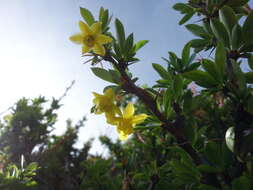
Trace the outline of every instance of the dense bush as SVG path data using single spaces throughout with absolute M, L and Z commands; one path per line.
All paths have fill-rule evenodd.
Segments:
M 252 90 L 253 76 L 253 12 L 248 4 L 249 0 L 190 0 L 186 3 L 176 3 L 173 8 L 184 15 L 178 24 L 183 25 L 193 17 L 200 17 L 199 23 L 185 25 L 186 29 L 197 37 L 185 45 L 180 56 L 170 51 L 164 59 L 166 67 L 156 63 L 152 66 L 161 78 L 151 87 L 137 85 L 138 78 L 132 75 L 129 67 L 139 61 L 135 53 L 149 41 L 145 40 L 135 42 L 133 33 L 126 35 L 124 26 L 119 19 L 115 19 L 116 34 L 110 33 L 110 22 L 113 20 L 107 9 L 101 8 L 99 14 L 99 18 L 95 19 L 91 12 L 84 8 L 80 9 L 83 20 L 79 22 L 81 33 L 71 36 L 69 40 L 82 45 L 82 54 L 90 56 L 91 68 L 96 76 L 113 84 L 105 87 L 103 94 L 94 93 L 92 113 L 97 114 L 104 114 L 107 123 L 116 126 L 121 141 L 114 142 L 107 137 L 100 137 L 102 144 L 109 149 L 109 154 L 106 158 L 88 153 L 92 142 L 87 142 L 82 149 L 77 149 L 73 146 L 76 141 L 79 128 L 83 127 L 84 119 L 75 125 L 67 121 L 67 132 L 61 136 L 50 135 L 57 118 L 56 110 L 60 107 L 58 100 L 53 99 L 49 108 L 45 109 L 46 100 L 42 97 L 32 100 L 20 99 L 11 114 L 7 116 L 1 124 L 0 146 L 1 150 L 1 168 L 0 185 L 6 189 L 13 189 L 14 185 L 21 188 L 31 188 L 47 190 L 77 190 L 82 189 L 97 190 L 110 189 L 137 190 L 187 189 L 214 190 L 218 189 L 233 190 L 241 189 L 248 190 L 253 189 L 252 165 L 253 161 L 252 153 L 253 149 L 253 94 Z M 109 69 L 98 67 L 97 63 L 111 65 Z M 205 52 L 206 58 L 199 57 L 198 52 Z M 20 161 L 23 156 L 26 161 Z

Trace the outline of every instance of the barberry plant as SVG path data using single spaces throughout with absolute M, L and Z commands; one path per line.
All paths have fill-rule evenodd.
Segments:
M 149 41 L 145 40 L 135 42 L 133 33 L 126 35 L 124 26 L 118 18 L 114 20 L 116 34 L 110 32 L 110 23 L 113 19 L 108 10 L 101 7 L 99 14 L 99 19 L 95 19 L 91 12 L 84 8 L 80 8 L 83 19 L 80 25 L 82 36 L 72 36 L 71 40 L 83 44 L 82 54 L 92 56 L 91 63 L 91 70 L 98 77 L 113 84 L 104 88 L 104 95 L 94 93 L 94 106 L 91 112 L 98 113 L 105 113 L 108 123 L 116 126 L 121 138 L 125 140 L 130 134 L 134 133 L 119 153 L 108 139 L 104 139 L 121 161 L 123 172 L 123 189 L 185 189 L 225 189 L 244 189 L 249 190 L 253 188 L 252 180 L 253 146 L 253 94 L 252 90 L 253 76 L 253 12 L 248 4 L 249 0 L 190 0 L 185 3 L 176 3 L 173 8 L 183 14 L 180 25 L 190 21 L 193 16 L 199 17 L 199 23 L 185 25 L 186 29 L 190 31 L 196 38 L 188 42 L 183 49 L 180 56 L 169 50 L 167 58 L 163 58 L 166 64 L 166 68 L 159 64 L 151 65 L 161 77 L 154 86 L 143 88 L 136 84 L 137 78 L 133 76 L 129 67 L 139 61 L 135 53 Z M 122 114 L 121 103 L 114 97 L 130 95 L 134 96 L 134 101 L 127 103 Z M 142 149 L 156 154 L 151 154 L 145 158 L 135 157 L 143 155 Z M 109 69 L 97 67 L 97 63 L 112 65 Z M 129 154 L 135 154 L 134 160 L 139 164 L 137 168 Z M 202 52 L 206 52 L 207 58 L 197 56 Z M 134 104 L 138 109 L 138 115 L 134 115 Z M 191 85 L 198 85 L 193 92 Z M 94 26 L 101 26 L 101 30 L 96 30 Z M 125 151 L 132 146 L 129 152 Z M 146 161 L 146 165 L 140 163 Z

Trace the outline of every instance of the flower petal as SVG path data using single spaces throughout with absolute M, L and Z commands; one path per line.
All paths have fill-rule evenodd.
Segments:
M 134 106 L 132 103 L 128 103 L 127 107 L 124 109 L 123 116 L 125 118 L 129 118 L 133 116 L 135 111 Z
M 105 92 L 104 95 L 108 97 L 109 98 L 114 100 L 115 96 L 114 92 L 112 88 L 108 88 Z
M 101 23 L 99 22 L 95 22 L 97 23 L 92 24 L 91 28 L 90 28 L 93 34 L 96 35 L 101 33 Z
M 106 114 L 105 112 L 106 120 L 107 118 L 107 123 L 113 125 L 118 125 L 118 121 L 119 122 L 117 117 L 114 117 L 116 116 L 112 113 L 107 112 Z
M 99 55 L 104 56 L 105 54 L 105 49 L 102 45 L 98 44 L 95 44 L 93 48 L 94 53 L 98 54 Z
M 122 142 L 123 141 L 127 140 L 128 136 L 127 134 L 121 133 L 119 134 L 119 138 Z
M 77 44 L 82 44 L 83 40 L 83 36 L 80 34 L 74 34 L 76 35 L 72 35 L 69 39 L 73 42 Z
M 92 34 L 92 32 L 88 25 L 85 23 L 81 21 L 79 21 L 79 27 L 82 33 L 84 33 L 86 35 Z
M 143 122 L 148 116 L 145 114 L 141 114 L 134 116 L 134 118 L 132 119 L 132 123 L 134 124 L 138 124 Z
M 89 52 L 90 48 L 88 46 L 84 45 L 82 47 L 82 52 L 83 54 Z
M 112 42 L 112 38 L 108 36 L 104 35 L 100 34 L 102 35 L 98 35 L 96 38 L 96 42 L 100 44 L 104 44 Z
M 92 94 L 96 97 L 101 97 L 102 95 L 95 92 L 92 92 Z

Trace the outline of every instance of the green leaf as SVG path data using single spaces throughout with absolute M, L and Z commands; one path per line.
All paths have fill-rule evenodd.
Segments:
M 105 30 L 107 26 L 110 22 L 109 15 L 109 11 L 107 10 L 106 9 L 103 13 L 102 20 L 101 18 L 102 25 L 102 29 Z
M 140 40 L 142 41 L 138 41 L 134 46 L 134 48 L 135 52 L 136 52 L 149 42 L 148 40 Z
M 91 69 L 94 74 L 98 77 L 106 81 L 113 83 L 115 83 L 110 72 L 104 69 L 97 67 L 92 67 Z
M 248 59 L 248 64 L 251 70 L 253 70 L 253 56 L 252 53 Z
M 191 19 L 195 12 L 191 12 L 187 14 L 179 21 L 179 25 L 181 25 L 185 23 L 189 20 Z
M 213 35 L 212 28 L 211 30 L 210 24 L 207 20 L 203 20 L 203 28 L 205 31 L 207 33 L 211 35 Z
M 221 74 L 222 78 L 225 74 L 226 66 L 226 51 L 224 46 L 223 43 L 219 42 L 217 45 L 215 56 L 215 62 L 217 66 L 218 72 Z
M 209 37 L 210 35 L 206 33 L 206 31 L 202 28 L 204 27 L 194 24 L 189 24 L 185 26 L 191 33 L 197 36 L 205 38 L 205 37 Z
M 208 45 L 209 41 L 204 39 L 194 39 L 190 41 L 191 45 L 191 47 L 196 48 L 203 48 L 203 49 Z
M 119 45 L 116 43 L 113 44 L 114 51 L 116 55 L 118 58 L 119 60 L 121 57 L 121 53 Z
M 251 44 L 245 44 L 238 50 L 241 52 L 253 52 L 253 43 L 249 43 Z
M 167 89 L 163 96 L 163 103 L 165 115 L 168 116 L 169 114 L 169 113 L 171 106 L 171 102 L 173 95 L 172 90 L 171 92 L 171 88 L 167 88 Z
M 95 21 L 95 20 L 92 14 L 88 9 L 80 7 L 80 11 L 81 15 L 88 25 L 91 26 Z
M 200 86 L 207 88 L 211 88 L 217 86 L 217 82 L 214 80 L 212 76 L 211 76 L 207 73 L 203 71 L 198 70 L 194 70 L 192 71 L 191 71 L 183 73 L 183 75 L 184 77 L 193 81 Z
M 133 34 L 132 32 L 127 38 L 125 43 L 125 47 L 124 48 L 125 52 L 129 53 L 133 46 L 134 39 Z
M 252 25 L 253 21 L 253 11 L 251 11 L 244 23 L 242 28 L 242 32 L 244 37 L 245 42 L 248 44 L 253 42 L 253 23 Z
M 214 79 L 219 81 L 221 78 L 217 69 L 215 63 L 210 60 L 206 59 L 204 59 L 203 61 L 202 59 L 202 63 L 201 61 L 203 67 L 205 70 L 206 71 L 211 75 Z
M 222 171 L 220 169 L 209 165 L 203 165 L 205 164 L 201 165 L 197 166 L 197 167 L 200 172 L 211 173 L 218 173 Z
M 182 53 L 182 62 L 183 64 L 187 64 L 190 58 L 190 51 L 191 45 L 192 44 L 188 43 L 184 46 Z
M 219 16 L 220 20 L 224 25 L 226 28 L 229 34 L 230 33 L 232 32 L 232 28 L 237 24 L 237 19 L 235 14 L 232 8 L 228 6 L 223 6 L 222 9 L 219 10 Z
M 221 159 L 222 155 L 221 146 L 217 143 L 211 141 L 207 143 L 205 149 L 205 154 L 209 162 L 216 165 L 217 169 L 219 167 L 220 169 L 223 165 L 223 160 Z
M 252 188 L 252 184 L 251 180 L 247 177 L 246 176 L 242 176 L 238 178 L 237 177 L 234 181 L 233 179 L 232 185 L 232 189 L 235 190 L 251 190 Z
M 119 46 L 122 52 L 124 50 L 125 38 L 125 32 L 124 27 L 120 20 L 118 19 L 115 20 L 116 33 L 117 39 L 119 43 Z
M 174 92 L 176 99 L 182 95 L 183 87 L 183 80 L 181 76 L 182 75 L 176 75 L 173 82 L 173 86 Z
M 218 40 L 222 42 L 223 42 L 226 47 L 229 47 L 229 36 L 225 27 L 220 21 L 216 19 L 212 19 L 210 23 L 211 24 L 211 28 L 214 34 L 217 39 Z
M 105 11 L 103 7 L 100 7 L 99 15 L 99 19 L 101 22 L 103 17 L 104 11 Z
M 173 10 L 174 9 L 181 12 L 182 13 L 189 13 L 193 11 L 193 8 L 188 5 L 184 3 L 177 3 L 173 6 Z
M 165 70 L 161 65 L 154 63 L 152 65 L 153 67 L 158 73 L 162 78 L 169 80 L 171 80 L 171 76 L 170 73 Z
M 198 62 L 194 62 L 196 63 L 193 63 L 186 68 L 188 69 L 185 69 L 185 72 L 192 71 L 192 70 L 196 70 L 201 64 Z
M 232 31 L 231 41 L 232 49 L 235 50 L 240 48 L 242 44 L 243 40 L 242 39 L 242 30 L 240 25 L 236 24 L 233 28 Z
M 253 84 L 253 72 L 246 72 L 248 73 L 244 73 L 244 78 L 245 76 L 246 83 Z
M 215 187 L 208 185 L 204 184 L 200 184 L 202 185 L 199 185 L 198 189 L 201 190 L 220 190 Z
M 119 84 L 121 83 L 121 78 L 120 80 L 121 76 L 120 73 L 118 71 L 112 70 L 110 68 L 109 72 L 111 75 L 112 80 L 113 78 L 114 83 Z
M 249 2 L 249 0 L 229 0 L 226 4 L 233 7 L 237 7 L 242 6 Z

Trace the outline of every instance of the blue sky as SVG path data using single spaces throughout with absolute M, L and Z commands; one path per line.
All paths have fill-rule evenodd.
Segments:
M 108 83 L 104 82 L 97 78 L 91 73 L 89 65 L 82 64 L 85 60 L 81 56 L 81 47 L 74 44 L 69 41 L 69 36 L 79 32 L 77 23 L 81 18 L 79 12 L 79 6 L 87 8 L 97 16 L 100 6 L 108 8 L 113 16 L 118 18 L 124 23 L 127 33 L 134 32 L 135 40 L 151 40 L 138 54 L 141 61 L 130 68 L 135 75 L 140 78 L 139 84 L 154 84 L 154 81 L 158 79 L 158 75 L 152 70 L 151 63 L 155 62 L 162 63 L 161 56 L 167 57 L 167 51 L 173 51 L 179 54 L 182 47 L 191 39 L 192 35 L 186 31 L 184 27 L 177 24 L 181 16 L 171 8 L 176 2 L 183 2 L 174 0 L 152 0 L 49 0 L 1 0 L 0 13 L 0 21 L 1 25 L 0 36 L 0 60 L 2 67 L 0 70 L 1 92 L 0 105 L 0 112 L 9 107 L 21 97 L 33 98 L 39 95 L 43 95 L 49 98 L 53 96 L 57 97 L 61 96 L 72 80 L 76 80 L 76 83 L 68 95 L 63 101 L 64 106 L 60 110 L 56 133 L 63 133 L 66 119 L 71 118 L 74 122 L 86 115 L 88 120 L 85 127 L 81 130 L 79 144 L 91 137 L 95 137 L 99 135 L 106 134 L 115 139 L 117 135 L 114 127 L 107 126 L 103 116 L 98 116 L 90 115 L 89 111 L 92 105 L 92 91 L 101 92 Z M 96 140 L 92 152 L 103 152 L 103 149 Z M 112 31 L 114 31 L 114 26 L 112 23 Z

